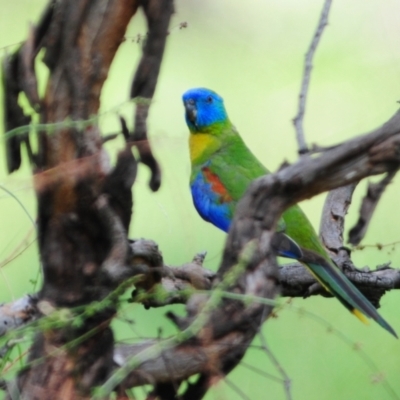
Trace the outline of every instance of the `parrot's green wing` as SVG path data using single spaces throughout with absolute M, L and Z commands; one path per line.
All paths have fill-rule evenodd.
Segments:
M 233 200 L 230 206 L 232 209 L 232 216 L 237 203 L 243 196 L 252 181 L 262 176 L 270 173 L 270 171 L 264 167 L 247 147 L 238 134 L 233 126 L 232 131 L 233 135 L 226 135 L 227 139 L 219 151 L 215 153 L 209 159 L 207 165 L 214 174 L 219 177 L 227 192 Z M 316 252 L 324 257 L 328 257 L 326 252 L 319 240 L 318 236 L 310 222 L 299 206 L 295 205 L 287 210 L 282 216 L 278 224 L 277 231 L 283 231 L 294 240 L 302 247 L 312 250 Z

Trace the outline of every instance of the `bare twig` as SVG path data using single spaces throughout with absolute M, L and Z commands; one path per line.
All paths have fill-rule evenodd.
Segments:
M 242 391 L 240 387 L 235 384 L 229 379 L 226 377 L 225 376 L 224 380 L 227 385 L 231 387 L 231 389 L 235 391 L 235 393 L 239 395 L 243 400 L 250 400 L 250 397 L 249 397 Z
M 308 152 L 308 148 L 305 139 L 303 124 L 303 120 L 305 112 L 308 90 L 311 74 L 313 57 L 320 40 L 322 34 L 327 24 L 328 17 L 332 0 L 325 0 L 318 25 L 309 48 L 306 54 L 301 90 L 299 96 L 298 110 L 297 114 L 294 118 L 293 121 L 296 131 L 296 136 L 298 144 L 298 154 L 304 154 Z
M 359 214 L 359 218 L 355 226 L 350 230 L 349 235 L 349 242 L 353 245 L 358 245 L 364 237 L 375 209 L 382 195 L 386 188 L 391 182 L 398 170 L 397 169 L 388 172 L 382 180 L 377 183 L 370 183 L 368 186 L 367 193 L 363 199 L 362 202 Z
M 265 338 L 265 337 L 261 331 L 259 334 L 259 336 L 261 344 L 261 348 L 265 351 L 271 361 L 275 366 L 278 370 L 282 378 L 285 393 L 286 397 L 287 400 L 292 400 L 291 385 L 291 380 L 289 376 L 284 369 L 269 347 Z
M 246 368 L 250 370 L 267 379 L 273 380 L 273 381 L 281 383 L 283 382 L 283 379 L 275 376 L 274 375 L 264 371 L 263 370 L 248 363 L 244 361 L 242 361 L 241 364 L 241 366 Z

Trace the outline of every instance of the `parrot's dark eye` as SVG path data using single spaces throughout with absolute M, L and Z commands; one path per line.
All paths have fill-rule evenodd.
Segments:
M 212 103 L 213 102 L 213 98 L 210 96 L 208 96 L 206 100 L 207 103 Z

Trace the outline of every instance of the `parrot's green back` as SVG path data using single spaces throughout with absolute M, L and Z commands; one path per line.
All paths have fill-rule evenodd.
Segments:
M 226 232 L 228 231 L 238 202 L 244 195 L 251 182 L 269 172 L 250 151 L 229 119 L 220 96 L 209 89 L 191 89 L 182 96 L 186 111 L 186 121 L 190 131 L 189 145 L 192 170 L 190 184 L 194 204 L 201 217 Z M 289 237 L 287 241 L 282 240 L 277 251 L 279 255 L 297 259 L 307 266 L 310 271 L 328 292 L 334 295 L 342 304 L 363 322 L 367 321 L 365 316 L 372 318 L 397 338 L 397 336 L 392 327 L 380 316 L 375 308 L 365 297 L 348 279 L 330 259 L 310 222 L 299 206 L 295 205 L 284 212 L 278 224 L 278 231 L 285 231 L 277 235 Z

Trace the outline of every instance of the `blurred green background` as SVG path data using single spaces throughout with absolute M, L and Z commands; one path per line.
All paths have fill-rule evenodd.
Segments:
M 252 150 L 273 171 L 285 160 L 295 161 L 296 148 L 291 120 L 295 115 L 305 52 L 315 29 L 323 1 L 307 0 L 253 1 L 225 0 L 175 0 L 176 11 L 173 17 L 165 56 L 149 119 L 149 127 L 152 144 L 163 170 L 162 188 L 154 195 L 147 187 L 148 173 L 142 166 L 134 188 L 135 210 L 130 236 L 150 238 L 158 242 L 167 263 L 177 265 L 186 262 L 198 251 L 207 250 L 206 266 L 216 270 L 226 236 L 199 218 L 193 207 L 188 189 L 189 167 L 186 126 L 180 97 L 188 88 L 201 86 L 212 88 L 223 96 L 231 118 Z M 329 23 L 316 54 L 305 121 L 306 138 L 310 144 L 330 145 L 371 130 L 385 121 L 397 110 L 400 97 L 400 3 L 394 0 L 386 1 L 339 0 L 333 2 Z M 376 324 L 364 327 L 336 301 L 319 297 L 305 300 L 295 299 L 266 324 L 264 330 L 269 346 L 291 380 L 293 400 L 332 399 L 385 399 L 400 398 L 400 344 Z M 28 166 L 8 177 L 5 170 L 4 142 L 0 140 L 0 301 L 9 301 L 32 291 L 40 268 L 33 226 L 20 206 L 2 187 L 17 196 L 31 216 L 35 218 L 35 199 Z M 120 47 L 103 90 L 100 122 L 104 134 L 118 130 L 117 111 L 130 118 L 133 106 L 126 103 L 132 77 L 140 56 L 141 48 L 135 41 L 136 36 L 147 32 L 142 14 L 138 13 L 129 26 L 127 40 Z M 29 21 L 36 22 L 46 2 L 42 0 L 1 1 L 0 46 L 3 55 L 13 50 L 27 35 Z M 164 336 L 176 331 L 164 317 L 165 309 L 145 311 L 140 305 L 129 305 L 115 324 L 116 336 L 122 340 L 157 335 L 160 326 Z M 364 244 L 399 242 L 398 213 L 400 178 L 388 188 L 375 213 Z M 283 383 L 240 366 L 228 378 L 252 399 L 286 399 Z M 353 259 L 359 267 L 374 266 L 391 261 L 394 267 L 400 267 L 399 243 L 379 249 L 373 246 L 353 253 Z M 400 293 L 393 291 L 382 299 L 381 313 L 400 334 Z M 265 353 L 254 347 L 243 361 L 279 378 L 281 374 Z M 240 395 L 226 382 L 222 381 L 208 394 L 207 399 L 241 399 Z M 324 195 L 302 203 L 303 208 L 318 229 Z M 356 222 L 358 208 L 366 187 L 366 182 L 359 185 L 347 221 L 348 228 Z M 315 314 L 339 330 L 333 332 L 309 313 Z M 107 144 L 112 160 L 120 143 Z M 180 22 L 188 22 L 187 29 L 179 29 Z M 41 76 L 45 77 L 45 69 L 39 68 Z M 137 396 L 143 396 L 143 392 L 135 390 Z M 133 319 L 135 323 L 126 323 L 126 319 Z

